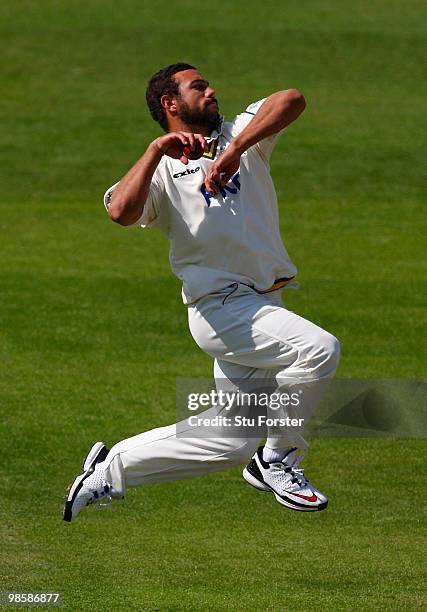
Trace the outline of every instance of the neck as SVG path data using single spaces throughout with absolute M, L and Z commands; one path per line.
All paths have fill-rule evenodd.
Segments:
M 175 132 L 180 131 L 193 133 L 202 135 L 206 137 L 210 136 L 212 130 L 205 125 L 188 124 L 183 121 L 177 117 L 173 117 L 168 119 L 168 132 Z

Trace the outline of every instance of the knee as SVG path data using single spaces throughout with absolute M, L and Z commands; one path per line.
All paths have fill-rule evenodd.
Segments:
M 340 355 L 340 344 L 337 338 L 331 334 L 326 332 L 325 338 L 323 339 L 322 346 L 323 351 L 324 355 L 324 361 L 322 367 L 324 371 L 324 375 L 329 376 L 333 376 L 337 369 L 339 363 Z
M 330 377 L 334 375 L 338 367 L 340 356 L 340 344 L 337 338 L 331 334 L 325 331 L 323 331 L 313 344 L 312 354 L 310 359 L 313 370 L 318 377 Z

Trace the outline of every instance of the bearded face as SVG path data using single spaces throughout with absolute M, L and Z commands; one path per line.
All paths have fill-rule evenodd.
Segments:
M 207 127 L 211 131 L 219 128 L 221 121 L 221 117 L 218 110 L 218 104 L 216 99 L 212 99 L 206 106 L 205 108 L 192 108 L 188 103 L 183 100 L 180 101 L 179 116 L 189 126 L 199 126 Z

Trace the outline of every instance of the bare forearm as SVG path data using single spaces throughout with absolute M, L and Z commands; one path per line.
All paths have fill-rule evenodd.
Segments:
M 144 205 L 149 193 L 151 181 L 154 173 L 163 155 L 155 139 L 148 147 L 144 154 L 120 181 L 113 193 L 108 211 L 110 218 L 114 221 L 122 225 L 129 225 L 136 222 L 142 215 Z
M 122 179 L 114 190 L 108 210 L 110 218 L 121 225 L 130 225 L 136 222 L 141 217 L 145 203 L 149 194 L 152 179 L 155 171 L 163 155 L 180 160 L 184 165 L 188 164 L 188 156 L 192 154 L 191 160 L 202 156 L 207 147 L 203 135 L 186 132 L 169 132 L 154 140 L 148 147 L 144 154 Z
M 233 145 L 242 153 L 258 142 L 269 136 L 276 134 L 298 118 L 305 108 L 306 105 L 304 97 L 297 89 L 291 89 L 274 93 L 267 98 L 249 124 L 233 141 Z
M 254 117 L 242 132 L 236 136 L 227 148 L 210 167 L 205 179 L 205 187 L 211 194 L 216 195 L 220 186 L 224 186 L 238 169 L 240 164 L 240 159 L 243 153 L 252 146 L 269 136 L 276 134 L 298 118 L 306 106 L 304 97 L 297 89 L 288 90 L 274 93 L 265 100 Z

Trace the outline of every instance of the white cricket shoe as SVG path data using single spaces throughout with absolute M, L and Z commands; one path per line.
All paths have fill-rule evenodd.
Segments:
M 63 519 L 68 522 L 73 521 L 83 508 L 89 505 L 102 501 L 107 503 L 111 503 L 111 498 L 115 496 L 112 487 L 105 479 L 103 463 L 109 451 L 102 442 L 97 442 L 92 447 L 83 463 L 83 472 L 75 478 L 70 487 L 64 508 Z
M 294 510 L 307 512 L 324 510 L 328 504 L 328 500 L 326 496 L 312 486 L 304 476 L 304 471 L 297 467 L 304 456 L 298 454 L 298 449 L 294 448 L 290 449 L 282 461 L 269 463 L 263 460 L 263 447 L 260 447 L 244 470 L 243 477 L 247 482 L 259 490 L 273 492 L 278 502 L 283 505 Z

